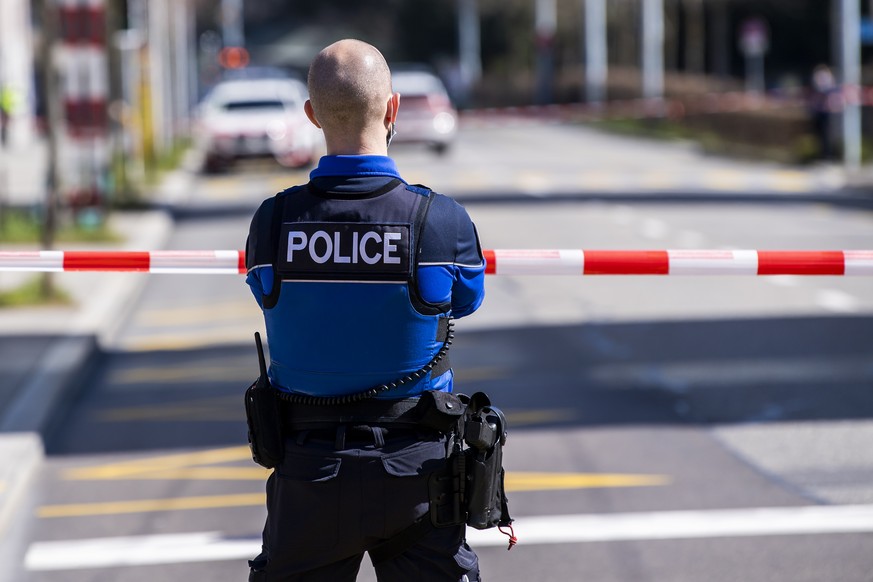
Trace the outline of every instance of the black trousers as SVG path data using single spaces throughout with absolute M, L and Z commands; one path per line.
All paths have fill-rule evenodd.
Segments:
M 269 478 L 267 484 L 267 519 L 263 534 L 263 551 L 252 563 L 251 581 L 286 582 L 355 581 L 364 553 L 400 533 L 420 518 L 429 519 L 429 498 L 428 483 L 432 473 L 444 470 L 446 463 L 446 437 L 438 433 L 376 427 L 339 428 L 335 430 L 299 431 L 287 437 L 284 459 Z M 465 529 L 463 525 L 432 529 L 400 555 L 374 565 L 379 582 L 420 582 L 480 581 L 477 556 L 465 542 Z

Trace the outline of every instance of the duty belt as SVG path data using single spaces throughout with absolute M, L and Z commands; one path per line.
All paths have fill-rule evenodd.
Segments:
M 384 400 L 372 399 L 354 403 L 334 405 L 321 405 L 288 403 L 284 411 L 285 427 L 290 430 L 307 430 L 329 428 L 342 424 L 357 425 L 386 426 L 408 428 L 427 428 L 447 433 L 454 430 L 466 410 L 466 396 L 437 391 L 426 391 L 419 396 L 397 400 Z

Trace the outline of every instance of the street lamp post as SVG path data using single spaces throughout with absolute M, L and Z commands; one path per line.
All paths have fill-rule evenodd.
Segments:
M 643 0 L 642 9 L 642 26 L 643 30 L 642 57 L 643 96 L 648 99 L 663 99 L 664 89 L 664 10 L 663 0 Z
M 243 20 L 243 0 L 222 0 L 221 5 L 221 14 L 222 28 L 223 46 L 228 47 L 245 47 L 245 40 Z
M 856 170 L 860 167 L 861 159 L 861 113 L 858 96 L 861 78 L 860 15 L 860 0 L 841 0 L 840 8 L 842 29 L 841 64 L 841 76 L 843 91 L 843 129 L 844 165 L 847 170 Z
M 44 69 L 44 98 L 46 111 L 47 167 L 43 224 L 41 245 L 43 250 L 50 250 L 54 246 L 57 223 L 57 214 L 59 179 L 59 135 L 62 129 L 62 114 L 60 106 L 60 97 L 58 73 L 54 57 L 55 43 L 58 36 L 58 12 L 54 0 L 43 0 L 42 12 L 43 22 L 43 36 L 41 46 L 41 59 Z M 42 280 L 41 290 L 44 297 L 51 297 L 54 293 L 53 281 L 50 273 L 46 273 Z
M 479 81 L 482 73 L 480 31 L 480 23 L 478 9 L 478 0 L 457 0 L 458 21 L 460 91 L 459 99 L 462 105 L 467 105 L 472 86 Z
M 537 66 L 536 70 L 537 84 L 537 102 L 541 104 L 551 103 L 553 99 L 554 61 L 553 51 L 557 26 L 557 5 L 556 0 L 536 0 L 535 11 L 535 31 L 537 54 Z
M 585 41 L 584 45 L 585 57 L 585 74 L 586 100 L 590 103 L 599 103 L 605 99 L 608 70 L 608 58 L 606 4 L 606 0 L 583 0 L 585 11 L 584 21 L 585 27 Z

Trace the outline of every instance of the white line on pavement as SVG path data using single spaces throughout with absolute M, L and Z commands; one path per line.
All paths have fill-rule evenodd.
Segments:
M 565 515 L 522 517 L 514 523 L 519 545 L 727 537 L 772 536 L 873 532 L 873 505 L 846 505 L 842 506 L 815 506 L 586 515 Z M 260 537 L 240 538 L 225 538 L 218 532 L 195 533 L 88 539 L 68 541 L 36 542 L 30 546 L 25 558 L 27 570 L 60 570 L 245 559 L 260 553 Z M 508 539 L 495 530 L 480 531 L 468 529 L 468 540 L 474 548 L 505 545 Z
M 852 313 L 858 311 L 859 303 L 857 299 L 844 291 L 833 289 L 820 290 L 816 297 L 816 303 L 820 306 L 827 310 L 839 313 Z

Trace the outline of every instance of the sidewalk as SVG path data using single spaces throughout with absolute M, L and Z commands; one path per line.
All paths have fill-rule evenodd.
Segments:
M 35 140 L 29 144 L 13 148 L 9 146 L 0 149 L 0 206 L 29 206 L 42 200 L 45 182 L 47 158 L 47 151 L 46 144 L 41 141 Z

